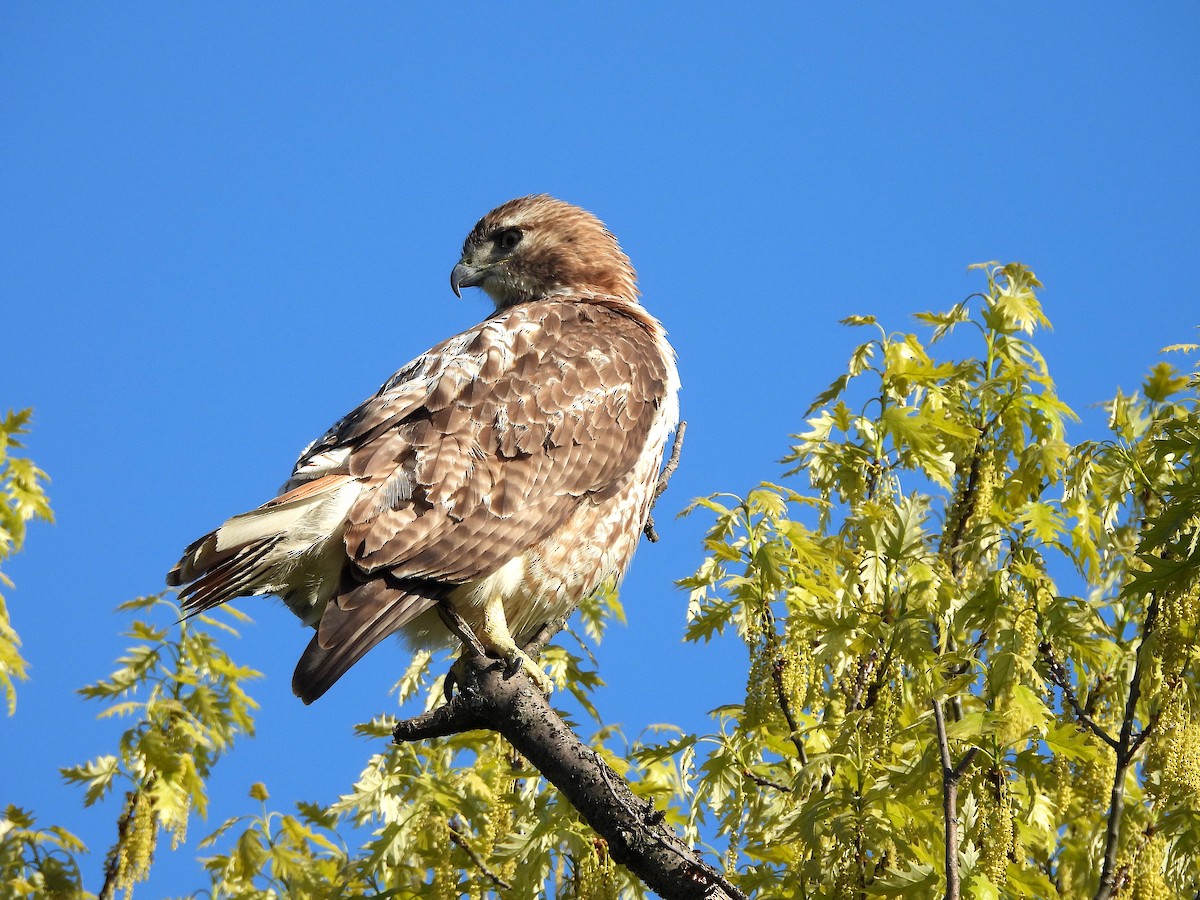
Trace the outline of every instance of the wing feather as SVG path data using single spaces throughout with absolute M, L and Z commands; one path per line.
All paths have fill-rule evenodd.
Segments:
M 409 623 L 456 586 L 488 576 L 562 526 L 579 504 L 611 493 L 631 475 L 665 399 L 668 361 L 648 324 L 615 308 L 560 301 L 542 301 L 513 307 L 434 349 L 393 377 L 378 394 L 341 421 L 297 462 L 295 478 L 311 470 L 313 459 L 336 458 L 362 487 L 347 516 L 344 538 L 349 563 L 337 595 L 327 604 L 316 634 L 297 667 L 293 689 L 306 702 L 312 702 L 378 641 Z
M 317 631 L 299 660 L 293 676 L 293 692 L 306 704 L 310 704 L 324 694 L 346 671 L 379 642 L 434 606 L 442 591 L 435 585 L 401 585 L 380 576 L 344 589 L 326 608 Z
M 392 415 L 390 398 L 380 395 L 380 411 L 361 407 L 346 435 L 360 435 L 350 452 L 349 469 L 367 485 L 349 514 L 346 541 L 350 557 L 366 572 L 386 571 L 396 578 L 437 579 L 458 584 L 486 576 L 554 531 L 589 494 L 606 493 L 633 470 L 665 394 L 666 362 L 649 328 L 619 310 L 579 303 L 544 301 L 513 308 L 427 354 L 427 365 L 412 372 L 429 388 L 426 400 L 384 429 L 372 424 Z M 408 499 L 388 490 L 398 467 L 410 475 Z

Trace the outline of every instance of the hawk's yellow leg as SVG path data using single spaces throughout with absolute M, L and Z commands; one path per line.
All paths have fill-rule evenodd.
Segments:
M 553 683 L 542 668 L 518 647 L 510 633 L 502 602 L 494 596 L 486 601 L 484 608 L 483 630 L 478 636 L 481 642 L 488 650 L 505 660 L 509 664 L 510 672 L 522 667 L 542 692 L 549 695 L 553 690 Z

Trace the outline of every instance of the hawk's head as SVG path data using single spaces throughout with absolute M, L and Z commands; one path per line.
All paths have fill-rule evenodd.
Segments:
M 462 256 L 451 275 L 451 287 L 458 296 L 462 287 L 480 286 L 500 308 L 520 302 L 555 296 L 586 294 L 609 296 L 636 303 L 637 298 L 636 275 L 628 258 L 620 248 L 616 239 L 592 213 L 546 195 L 534 195 L 511 200 L 488 213 L 475 225 L 465 241 Z

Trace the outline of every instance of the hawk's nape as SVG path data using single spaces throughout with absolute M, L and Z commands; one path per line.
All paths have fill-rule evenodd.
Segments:
M 507 202 L 482 218 L 469 233 L 451 279 L 453 289 L 480 286 L 496 304 L 492 316 L 414 359 L 302 453 L 280 495 L 255 510 L 234 517 L 190 545 L 168 576 L 189 616 L 238 596 L 277 594 L 315 633 L 294 674 L 293 689 L 308 704 L 319 697 L 380 640 L 399 631 L 414 646 L 448 645 L 452 639 L 433 608 L 441 601 L 451 604 L 491 653 L 525 667 L 546 691 L 550 680 L 519 650 L 543 624 L 564 617 L 601 584 L 623 577 L 648 516 L 666 442 L 678 419 L 678 382 L 673 353 L 661 325 L 640 306 L 633 267 L 615 239 L 593 214 L 540 194 Z

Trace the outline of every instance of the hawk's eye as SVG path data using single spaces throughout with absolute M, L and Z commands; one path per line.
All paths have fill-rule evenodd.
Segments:
M 523 235 L 520 229 L 516 228 L 509 228 L 500 232 L 495 236 L 494 241 L 497 247 L 502 251 L 508 252 L 514 249 L 522 239 Z

